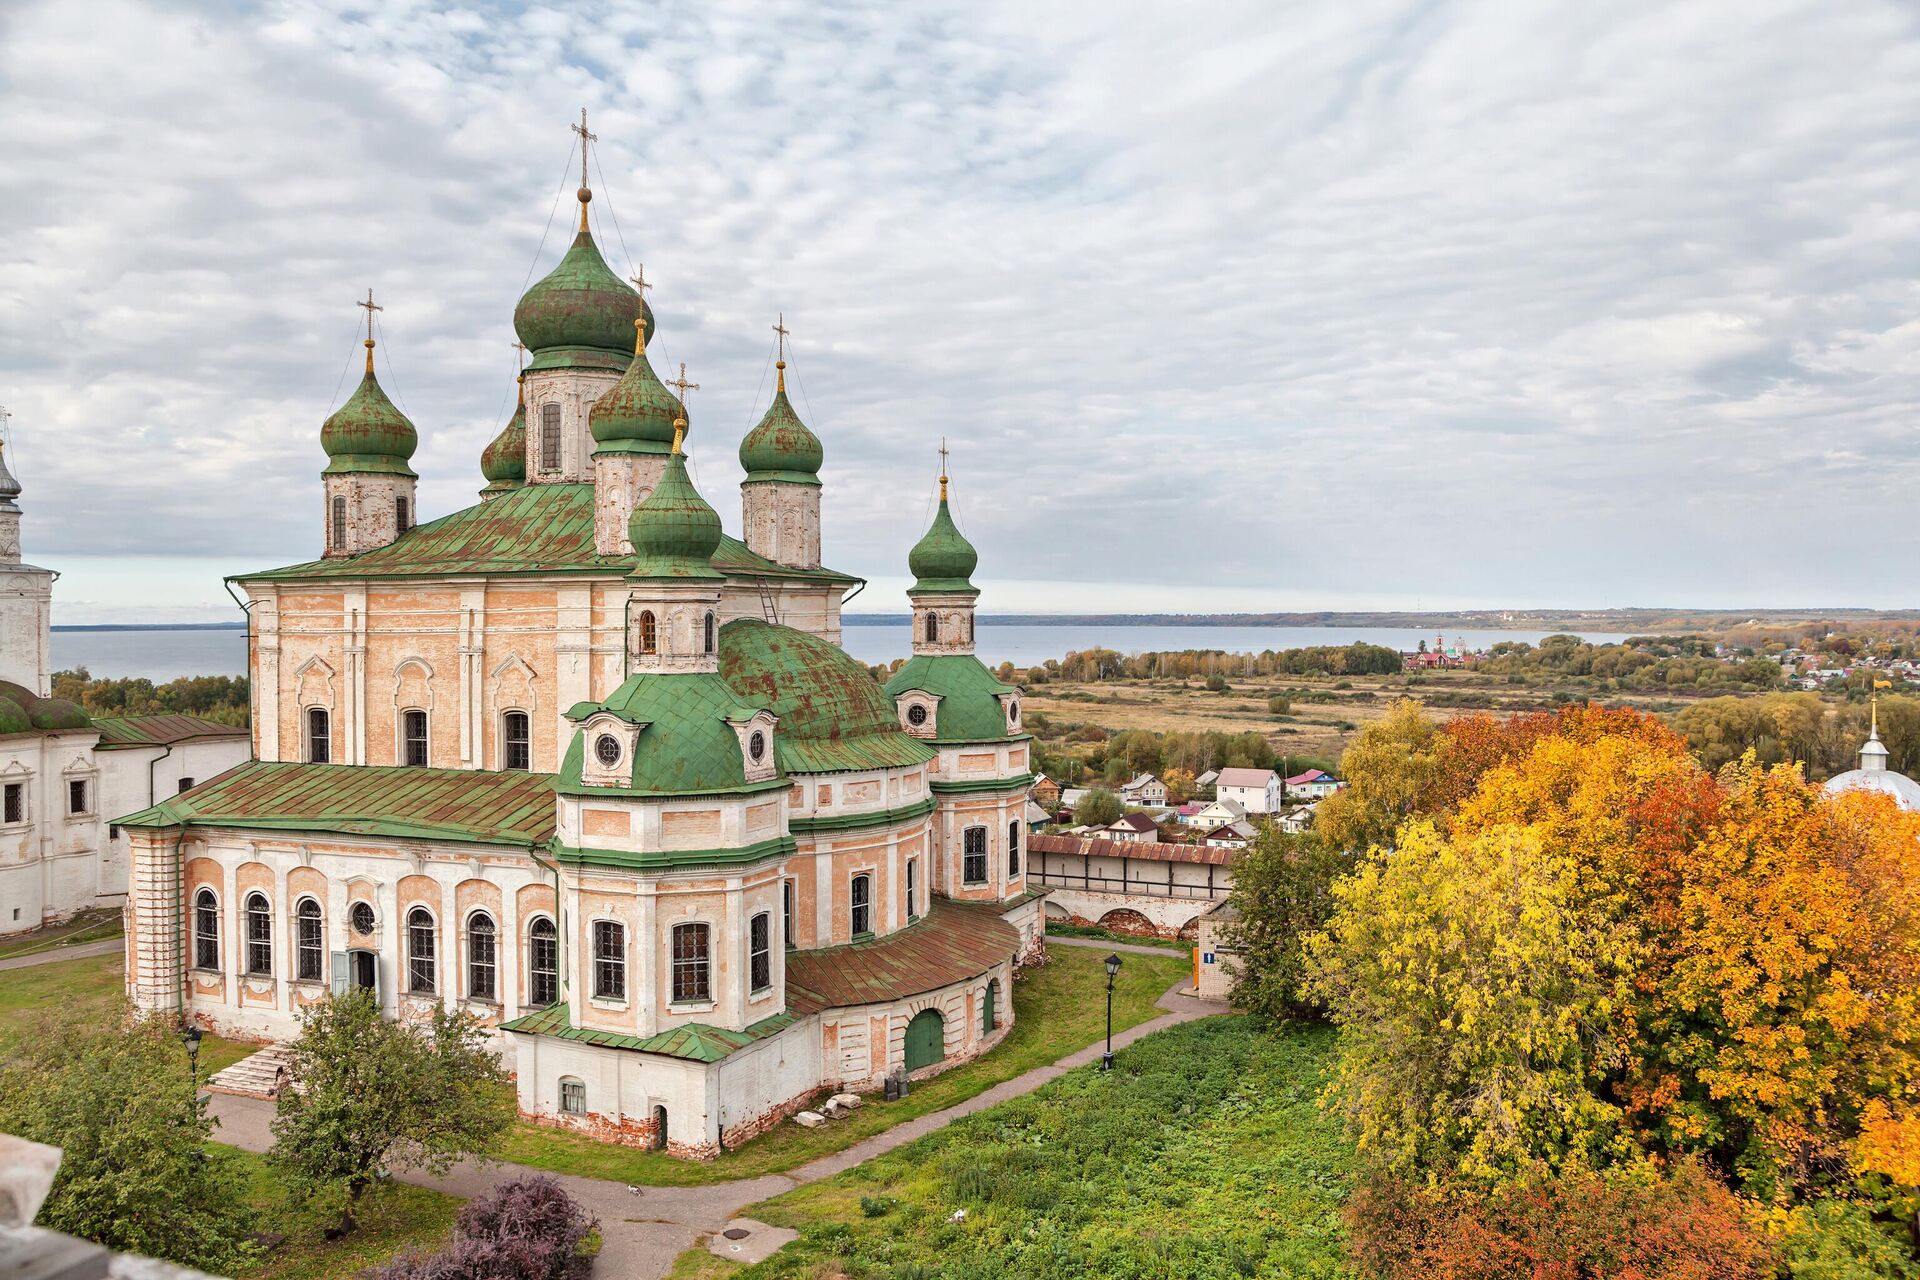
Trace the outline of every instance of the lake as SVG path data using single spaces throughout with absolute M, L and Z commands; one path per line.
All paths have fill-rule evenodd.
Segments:
M 1124 653 L 1209 649 L 1243 652 L 1364 642 L 1410 651 L 1423 639 L 1432 645 L 1434 632 L 1402 628 L 1116 625 L 1068 623 L 1054 625 L 981 623 L 976 630 L 979 656 L 991 666 L 1007 660 L 1022 667 L 1079 650 L 1107 648 Z M 137 631 L 55 631 L 51 638 L 55 669 L 85 666 L 95 678 L 145 677 L 158 683 L 184 676 L 244 674 L 246 634 L 240 630 L 141 630 Z M 845 625 L 842 636 L 846 650 L 865 663 L 876 664 L 909 654 L 911 628 L 902 621 L 875 625 Z M 1444 633 L 1447 643 L 1477 649 L 1505 640 L 1535 642 L 1550 632 L 1477 630 Z M 1578 633 L 1597 644 L 1622 640 L 1625 633 Z

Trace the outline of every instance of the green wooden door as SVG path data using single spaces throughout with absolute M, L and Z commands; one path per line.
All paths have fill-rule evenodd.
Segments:
M 985 989 L 983 1006 L 983 1034 L 990 1035 L 997 1029 L 997 998 L 998 992 L 997 979 L 989 981 Z
M 921 1012 L 911 1020 L 906 1031 L 905 1044 L 905 1062 L 908 1073 L 939 1063 L 944 1058 L 944 1028 L 942 1015 L 936 1010 L 929 1009 Z

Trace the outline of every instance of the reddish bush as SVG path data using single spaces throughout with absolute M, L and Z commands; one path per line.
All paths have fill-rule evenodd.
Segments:
M 400 1254 L 385 1268 L 373 1274 L 376 1280 L 581 1280 L 591 1269 L 591 1259 L 580 1256 L 581 1245 L 596 1224 L 556 1180 L 540 1175 L 503 1183 L 462 1207 L 450 1242 L 438 1252 Z
M 1776 1274 L 1771 1248 L 1745 1221 L 1732 1194 L 1697 1165 L 1689 1161 L 1660 1176 L 1649 1173 L 1531 1177 L 1487 1194 L 1454 1187 L 1430 1190 L 1387 1178 L 1366 1180 L 1349 1202 L 1350 1248 L 1363 1273 L 1381 1278 L 1419 1276 L 1426 1280 L 1766 1280 Z

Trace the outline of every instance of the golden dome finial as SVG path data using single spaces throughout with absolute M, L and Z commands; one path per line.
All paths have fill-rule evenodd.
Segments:
M 588 144 L 597 140 L 597 135 L 590 132 L 587 127 L 587 110 L 582 106 L 580 123 L 569 127 L 580 136 L 581 160 L 581 182 L 577 194 L 580 205 L 579 232 L 588 232 L 588 205 L 592 198 L 588 177 Z
M 636 334 L 635 355 L 645 355 L 645 316 L 646 308 L 645 291 L 653 287 L 644 277 L 644 263 L 636 264 L 636 274 L 629 278 L 635 286 L 641 301 L 640 313 L 635 320 Z
M 686 392 L 699 389 L 699 384 L 693 383 L 686 379 L 686 366 L 682 361 L 679 366 L 679 373 L 677 379 L 665 381 L 664 385 L 676 388 L 678 392 L 679 412 L 674 423 L 675 434 L 672 449 L 673 454 L 681 454 L 687 423 L 685 412 Z

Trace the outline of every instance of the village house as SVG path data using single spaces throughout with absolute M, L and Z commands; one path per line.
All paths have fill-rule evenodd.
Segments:
M 1284 794 L 1288 801 L 1301 800 L 1318 801 L 1340 789 L 1344 784 L 1329 774 L 1315 767 L 1284 779 Z
M 1279 775 L 1272 769 L 1258 769 L 1242 767 L 1230 767 L 1221 770 L 1215 788 L 1217 801 L 1234 801 L 1242 808 L 1242 815 L 1275 813 L 1282 805 L 1282 784 Z
M 1221 825 L 1243 819 L 1248 815 L 1245 807 L 1233 799 L 1215 799 L 1200 808 L 1188 818 L 1184 819 L 1185 824 L 1205 830 L 1210 830 Z
M 1152 773 L 1140 773 L 1120 787 L 1119 794 L 1124 804 L 1147 808 L 1162 808 L 1167 804 L 1167 791 L 1165 785 Z
M 1061 804 L 1062 789 L 1058 782 L 1044 774 L 1038 774 L 1029 792 L 1030 798 L 1050 813 L 1057 810 Z
M 1158 841 L 1158 826 L 1151 817 L 1142 813 L 1129 813 L 1123 815 L 1104 829 L 1105 838 L 1116 840 L 1139 841 Z
M 1207 832 L 1204 836 L 1202 842 L 1210 847 L 1239 849 L 1247 847 L 1258 834 L 1258 830 L 1244 819 L 1234 822 L 1223 824 Z

